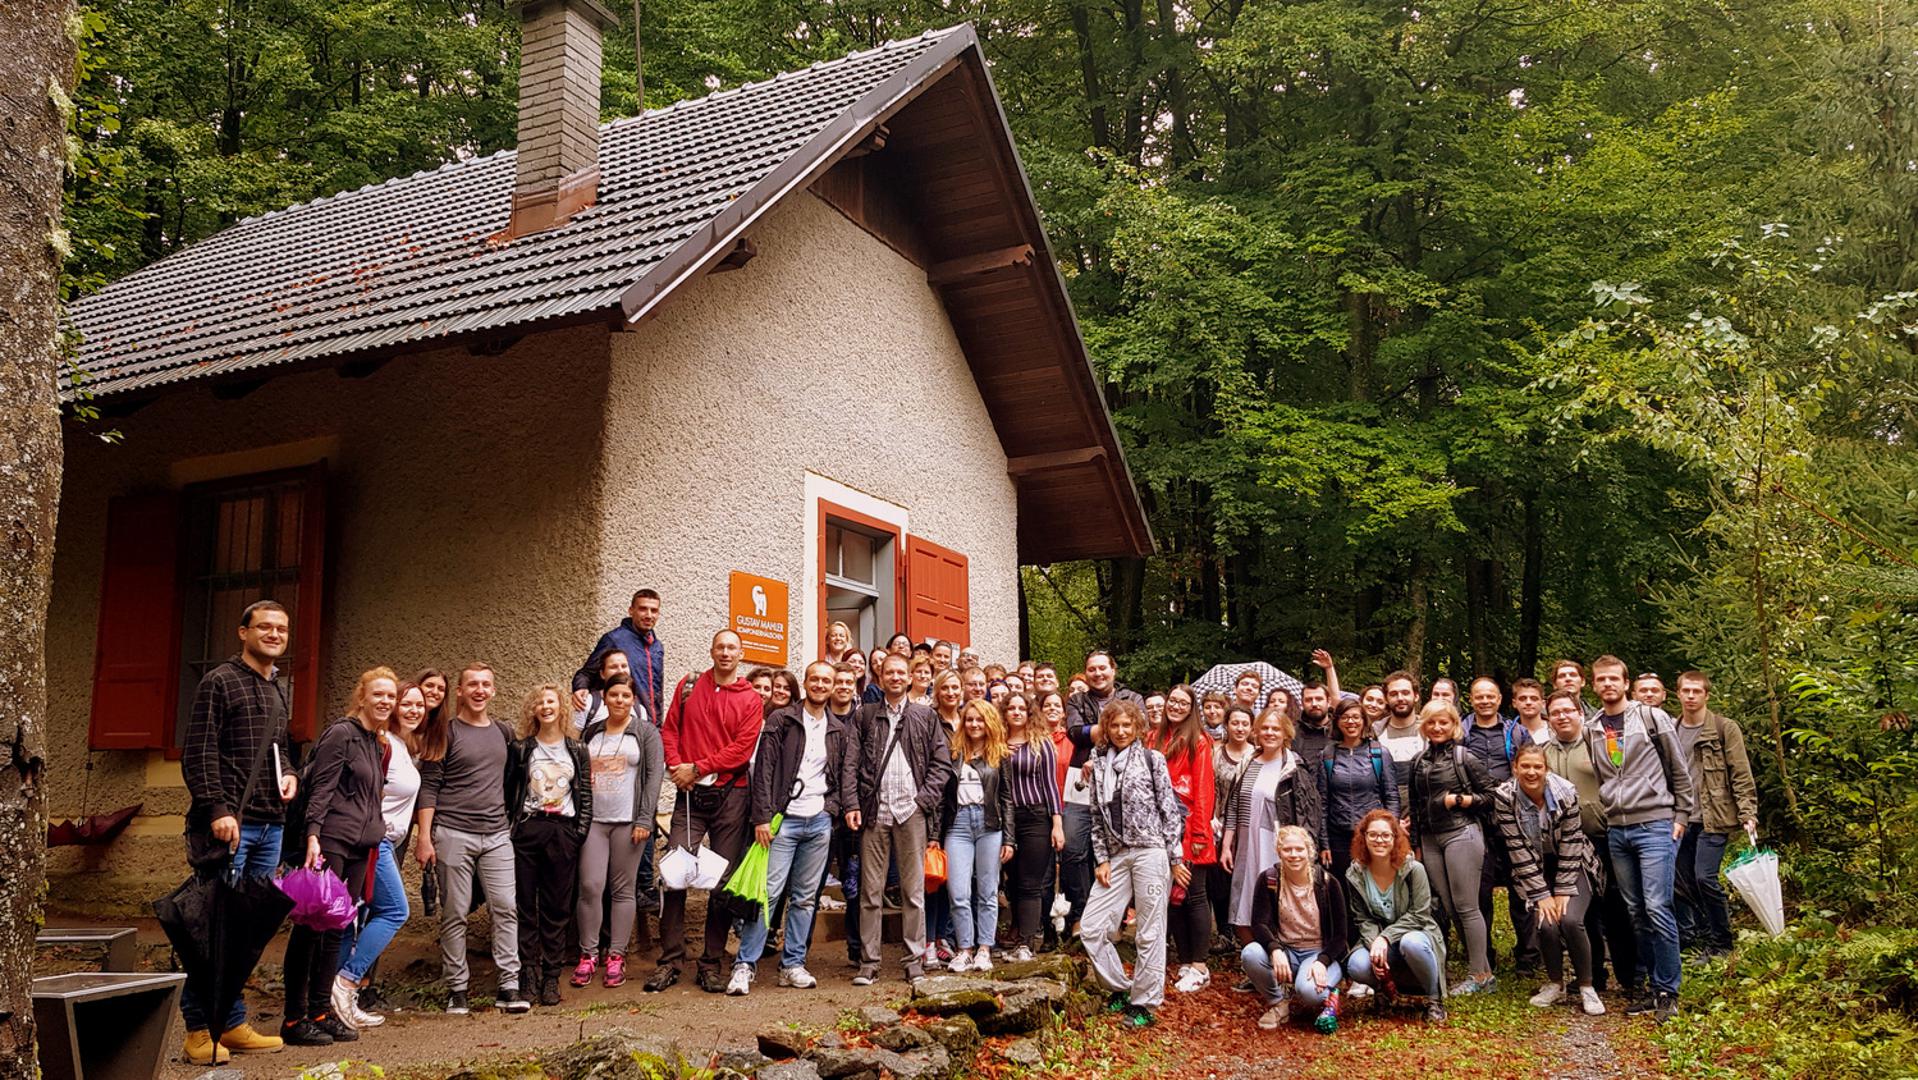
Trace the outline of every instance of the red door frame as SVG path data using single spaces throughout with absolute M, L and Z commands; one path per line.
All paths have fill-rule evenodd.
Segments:
M 827 611 L 828 588 L 825 567 L 827 518 L 833 518 L 891 536 L 893 541 L 894 622 L 891 633 L 897 633 L 904 628 L 906 563 L 905 534 L 899 526 L 821 498 L 817 502 L 818 512 L 816 526 L 817 620 L 816 655 L 824 646 L 828 622 Z

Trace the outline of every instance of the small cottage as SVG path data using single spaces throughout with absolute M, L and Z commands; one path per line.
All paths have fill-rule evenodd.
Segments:
M 141 805 L 129 828 L 109 844 L 58 848 L 48 864 L 56 900 L 108 909 L 138 905 L 178 879 L 184 794 L 176 758 L 186 706 L 201 672 L 233 651 L 239 610 L 267 595 L 289 607 L 294 737 L 310 739 L 366 668 L 494 664 L 509 714 L 532 683 L 566 679 L 640 586 L 660 592 L 669 671 L 700 668 L 713 630 L 742 627 L 752 659 L 795 666 L 818 655 L 829 620 L 845 619 L 868 647 L 896 632 L 952 639 L 1004 659 L 1018 648 L 1020 563 L 1147 554 L 1153 542 L 972 28 L 962 25 L 610 124 L 598 122 L 600 35 L 613 19 L 596 0 L 541 0 L 524 5 L 518 147 L 242 221 L 73 305 L 85 391 L 125 438 L 113 445 L 70 431 L 49 636 L 51 809 L 56 820 Z

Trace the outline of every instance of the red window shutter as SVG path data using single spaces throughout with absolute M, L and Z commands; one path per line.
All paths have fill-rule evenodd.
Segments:
M 181 506 L 176 494 L 118 496 L 109 501 L 88 744 L 94 749 L 164 749 L 177 706 L 179 637 L 181 624 L 179 605 L 179 533 Z
M 962 646 L 970 645 L 969 602 L 969 561 L 965 555 L 913 535 L 908 541 L 909 565 L 907 580 L 909 597 L 908 634 L 916 640 L 932 638 L 951 640 Z
M 324 461 L 310 467 L 303 492 L 296 609 L 299 621 L 291 627 L 286 663 L 291 681 L 291 713 L 289 729 L 293 741 L 311 741 L 322 727 L 320 692 L 325 607 L 326 557 L 326 478 Z

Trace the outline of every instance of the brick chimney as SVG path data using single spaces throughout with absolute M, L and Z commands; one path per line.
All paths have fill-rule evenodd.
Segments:
M 618 25 L 617 17 L 597 0 L 525 0 L 519 5 L 522 35 L 520 68 L 517 167 L 510 221 L 502 239 L 511 239 L 566 224 L 576 213 L 595 204 L 599 177 L 597 158 L 603 31 Z

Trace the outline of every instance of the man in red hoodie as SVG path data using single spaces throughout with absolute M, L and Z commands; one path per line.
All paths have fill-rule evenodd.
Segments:
M 750 796 L 749 768 L 764 717 L 761 699 L 741 673 L 742 641 L 731 629 L 714 634 L 710 650 L 712 669 L 675 688 L 661 731 L 668 776 L 681 791 L 666 835 L 669 844 L 696 851 L 702 841 L 730 863 L 740 856 L 749 837 Z M 658 967 L 643 987 L 648 992 L 660 992 L 677 983 L 685 953 L 685 890 L 666 891 L 660 925 L 661 952 Z M 716 906 L 708 904 L 703 952 L 698 962 L 697 984 L 708 993 L 723 993 L 727 981 L 721 974 L 731 920 Z

